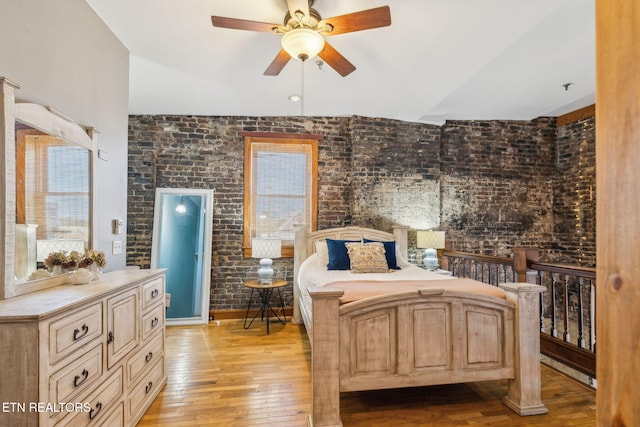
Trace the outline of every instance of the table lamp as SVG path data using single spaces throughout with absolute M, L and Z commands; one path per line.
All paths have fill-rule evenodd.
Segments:
M 261 283 L 271 283 L 274 272 L 272 268 L 272 258 L 277 258 L 281 257 L 281 240 L 276 238 L 254 238 L 252 241 L 252 258 L 260 258 L 260 267 L 258 271 L 259 281 Z
M 437 249 L 445 249 L 445 231 L 436 231 L 430 230 L 428 231 L 417 231 L 417 247 L 424 249 L 423 267 L 430 270 L 437 270 L 439 266 L 439 262 L 438 258 Z

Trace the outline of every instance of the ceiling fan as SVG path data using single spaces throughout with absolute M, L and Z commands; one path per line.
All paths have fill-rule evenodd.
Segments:
M 344 77 L 354 71 L 356 67 L 351 63 L 326 41 L 324 37 L 387 26 L 391 24 L 390 10 L 389 6 L 384 6 L 325 19 L 312 7 L 314 0 L 287 0 L 288 11 L 285 16 L 283 25 L 217 16 L 211 16 L 213 26 L 223 28 L 273 33 L 282 35 L 281 43 L 282 48 L 275 58 L 265 71 L 263 75 L 274 76 L 278 75 L 291 58 L 294 57 L 302 61 L 318 56 Z

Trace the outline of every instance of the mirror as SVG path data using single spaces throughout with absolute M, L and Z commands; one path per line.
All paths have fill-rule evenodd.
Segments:
M 47 272 L 44 261 L 50 253 L 62 251 L 84 253 L 85 249 L 92 248 L 92 221 L 93 209 L 92 186 L 92 166 L 95 153 L 94 131 L 90 128 L 84 128 L 52 109 L 35 104 L 15 103 L 15 213 L 14 272 L 13 295 L 19 295 L 68 282 L 68 274 L 51 275 Z
M 89 247 L 90 233 L 90 151 L 81 146 L 41 131 L 16 120 L 16 249 L 14 263 L 14 271 L 17 283 L 40 279 L 47 273 L 36 269 L 45 269 L 44 262 L 51 252 L 65 251 L 82 253 Z

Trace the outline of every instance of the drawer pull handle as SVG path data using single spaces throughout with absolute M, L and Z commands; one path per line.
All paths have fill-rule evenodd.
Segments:
M 81 374 L 82 375 L 76 375 L 74 378 L 74 387 L 77 387 L 84 383 L 88 378 L 89 376 L 89 372 L 85 369 L 84 368 Z
M 159 294 L 159 290 L 157 289 L 153 289 L 155 290 L 152 290 L 151 294 L 151 298 L 154 298 L 158 296 Z
M 156 326 L 157 325 L 159 321 L 158 317 L 155 317 L 151 322 L 151 326 L 152 328 Z
M 83 324 L 81 328 L 81 330 L 77 329 L 74 329 L 73 339 L 76 341 L 82 338 L 87 335 L 89 331 L 89 327 L 85 324 Z
M 107 339 L 107 343 L 110 343 L 114 341 L 114 336 L 113 332 L 109 332 L 108 335 Z
M 150 362 L 153 356 L 153 354 L 154 353 L 150 352 L 145 356 L 146 363 Z
M 148 394 L 151 390 L 153 386 L 153 382 L 151 381 L 149 381 L 149 382 L 145 388 L 145 393 Z
M 96 406 L 94 411 L 93 407 L 89 412 L 89 419 L 92 420 L 96 417 L 101 410 L 102 408 L 102 403 L 97 401 Z

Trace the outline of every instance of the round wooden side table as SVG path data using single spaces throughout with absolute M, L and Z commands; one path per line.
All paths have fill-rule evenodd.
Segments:
M 280 288 L 285 286 L 288 283 L 284 280 L 278 279 L 272 279 L 271 283 L 260 283 L 259 280 L 250 280 L 243 282 L 246 287 L 251 288 L 251 292 L 247 306 L 244 322 L 244 328 L 247 329 L 253 324 L 259 313 L 262 321 L 266 320 L 266 330 L 268 335 L 270 331 L 270 318 L 272 313 L 283 325 L 286 324 L 285 306 L 284 301 L 280 292 Z M 253 299 L 254 291 L 258 290 L 260 302 L 253 317 L 249 320 L 250 311 Z M 281 315 L 276 312 L 271 304 L 271 298 L 274 290 L 277 290 L 279 304 L 275 307 L 281 309 Z

